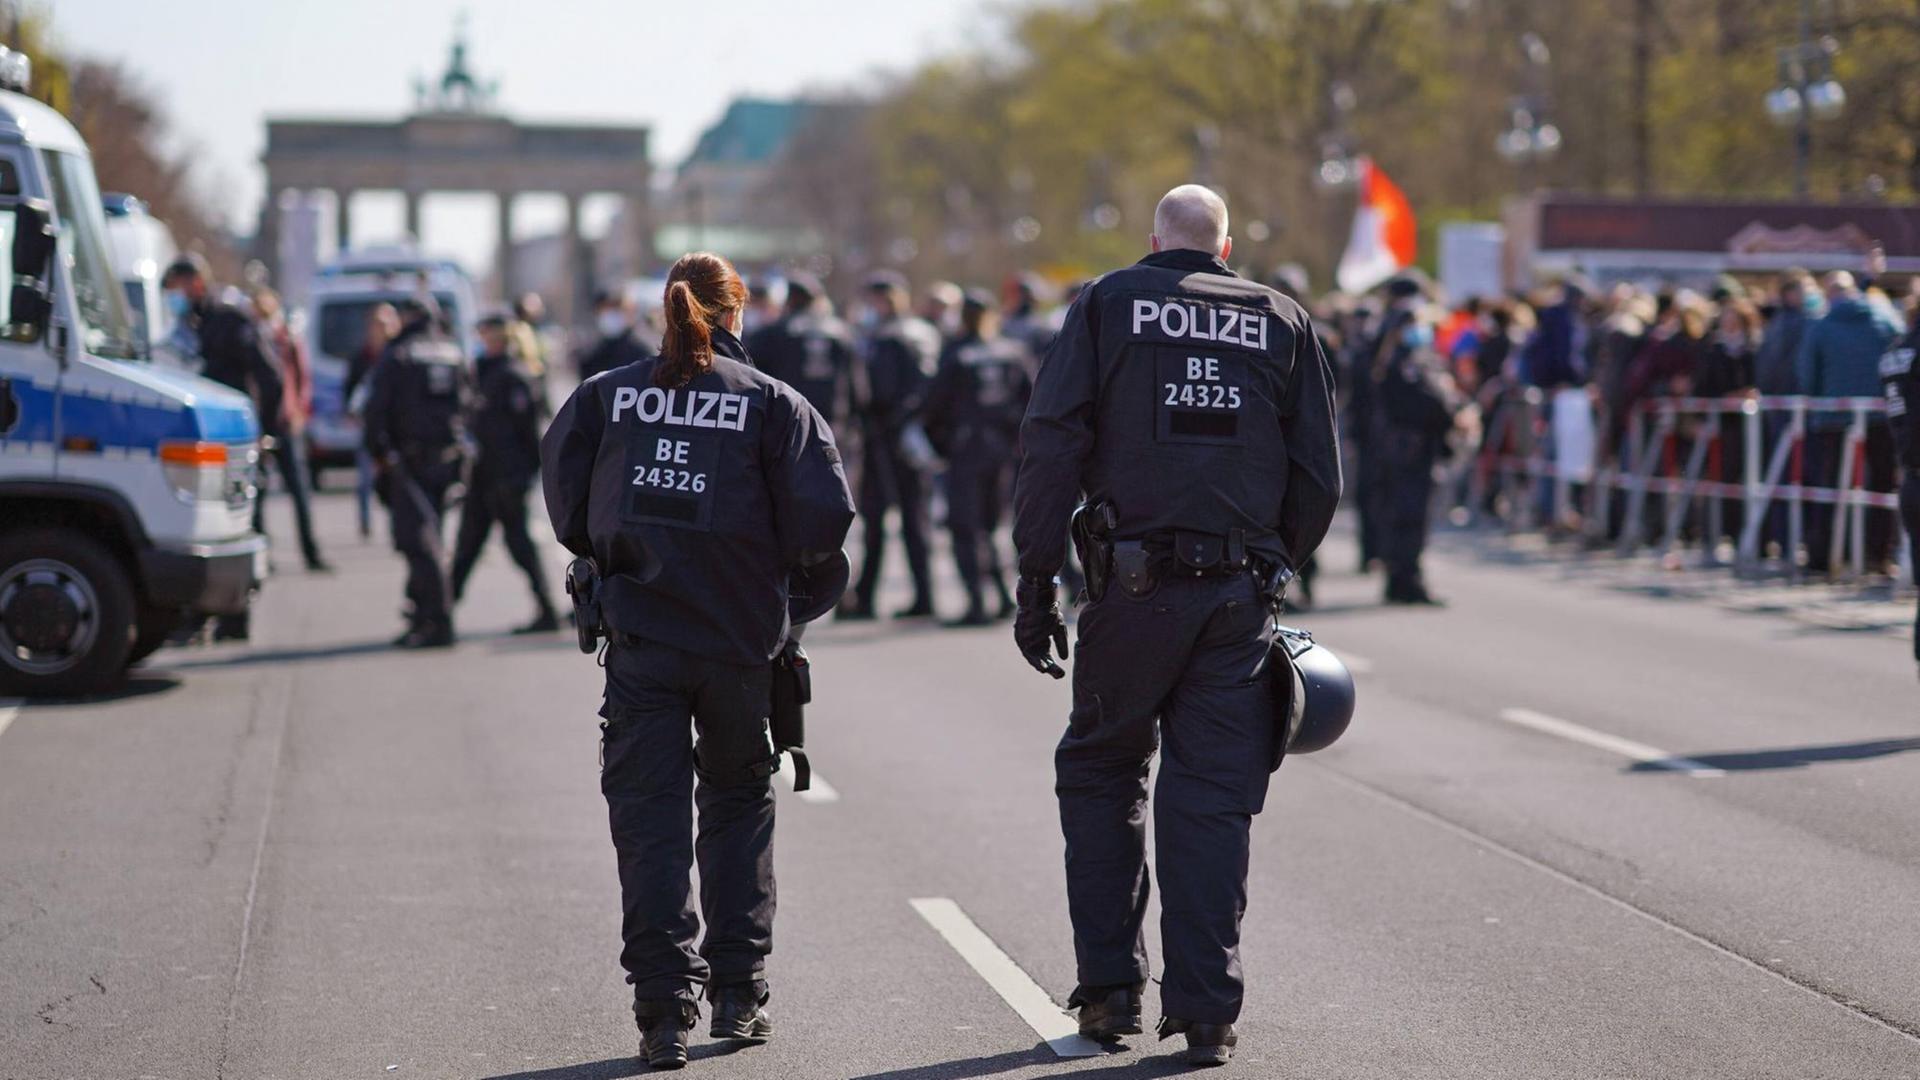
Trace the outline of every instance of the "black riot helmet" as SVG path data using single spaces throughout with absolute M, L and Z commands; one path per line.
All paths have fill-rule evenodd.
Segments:
M 788 609 L 790 622 L 796 626 L 815 620 L 830 611 L 838 604 L 850 581 L 850 562 L 844 551 L 839 551 L 812 565 L 791 569 L 788 578 Z
M 1352 719 L 1356 700 L 1354 681 L 1345 664 L 1327 648 L 1316 643 L 1309 632 L 1280 626 L 1269 655 L 1269 677 L 1275 681 L 1276 725 L 1285 737 L 1276 747 L 1276 765 L 1283 754 L 1311 753 L 1329 747 L 1345 733 Z

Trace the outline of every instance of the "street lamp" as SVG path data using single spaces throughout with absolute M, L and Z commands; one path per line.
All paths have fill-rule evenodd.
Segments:
M 1845 88 L 1833 77 L 1833 57 L 1838 53 L 1838 42 L 1830 36 L 1813 37 L 1811 30 L 1811 0 L 1802 0 L 1799 22 L 1799 41 L 1794 45 L 1778 51 L 1779 84 L 1764 96 L 1766 110 L 1775 123 L 1795 130 L 1795 191 L 1802 199 L 1808 195 L 1812 139 L 1811 122 L 1832 120 L 1843 112 L 1846 100 Z
M 1359 180 L 1359 164 L 1354 152 L 1355 141 L 1348 130 L 1348 118 L 1357 104 L 1357 98 L 1350 85 L 1343 81 L 1334 81 L 1329 88 L 1329 101 L 1333 128 L 1320 139 L 1322 159 L 1313 176 L 1314 185 L 1325 194 L 1351 188 Z
M 1526 64 L 1526 91 L 1510 100 L 1509 108 L 1509 127 L 1495 139 L 1495 150 L 1504 160 L 1523 169 L 1530 188 L 1533 167 L 1555 155 L 1562 146 L 1563 138 L 1559 129 L 1548 117 L 1548 76 L 1551 60 L 1550 52 L 1541 35 L 1528 31 L 1519 41 Z

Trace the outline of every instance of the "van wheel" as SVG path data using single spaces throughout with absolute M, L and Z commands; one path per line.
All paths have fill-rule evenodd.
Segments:
M 184 622 L 184 612 L 175 608 L 164 608 L 141 605 L 136 616 L 133 642 L 127 661 L 128 666 L 138 664 L 164 645 Z
M 81 532 L 51 526 L 0 535 L 0 691 L 37 696 L 60 696 L 93 693 L 113 688 L 124 677 L 133 642 L 135 603 L 132 579 L 122 562 L 102 544 Z

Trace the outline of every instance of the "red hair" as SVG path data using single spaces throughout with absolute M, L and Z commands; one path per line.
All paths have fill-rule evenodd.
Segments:
M 725 258 L 710 252 L 695 252 L 682 256 L 669 271 L 664 301 L 665 326 L 662 350 L 662 362 L 656 372 L 656 384 L 665 387 L 683 386 L 696 375 L 712 368 L 712 331 L 746 305 L 749 293 L 736 270 Z

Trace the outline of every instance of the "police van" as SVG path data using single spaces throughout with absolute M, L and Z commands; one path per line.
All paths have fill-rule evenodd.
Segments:
M 108 251 L 127 301 L 137 339 L 149 351 L 163 339 L 171 328 L 160 284 L 165 269 L 179 253 L 171 233 L 164 223 L 152 217 L 143 201 L 129 194 L 109 193 L 104 198 Z
M 251 529 L 260 430 L 248 398 L 207 380 L 146 364 L 108 248 L 104 214 L 87 147 L 65 117 L 24 94 L 28 64 L 22 54 L 0 48 L 0 694 L 77 694 L 110 688 L 129 666 L 158 648 L 189 615 L 244 616 L 266 567 L 266 542 Z
M 454 262 L 420 256 L 410 248 L 392 247 L 345 253 L 320 270 L 307 303 L 305 327 L 313 384 L 312 413 L 306 429 L 308 463 L 314 487 L 319 488 L 324 468 L 353 466 L 362 442 L 362 431 L 346 386 L 356 357 L 364 345 L 369 314 L 378 306 L 425 293 L 433 298 L 466 357 L 474 355 L 475 292 L 470 277 Z

